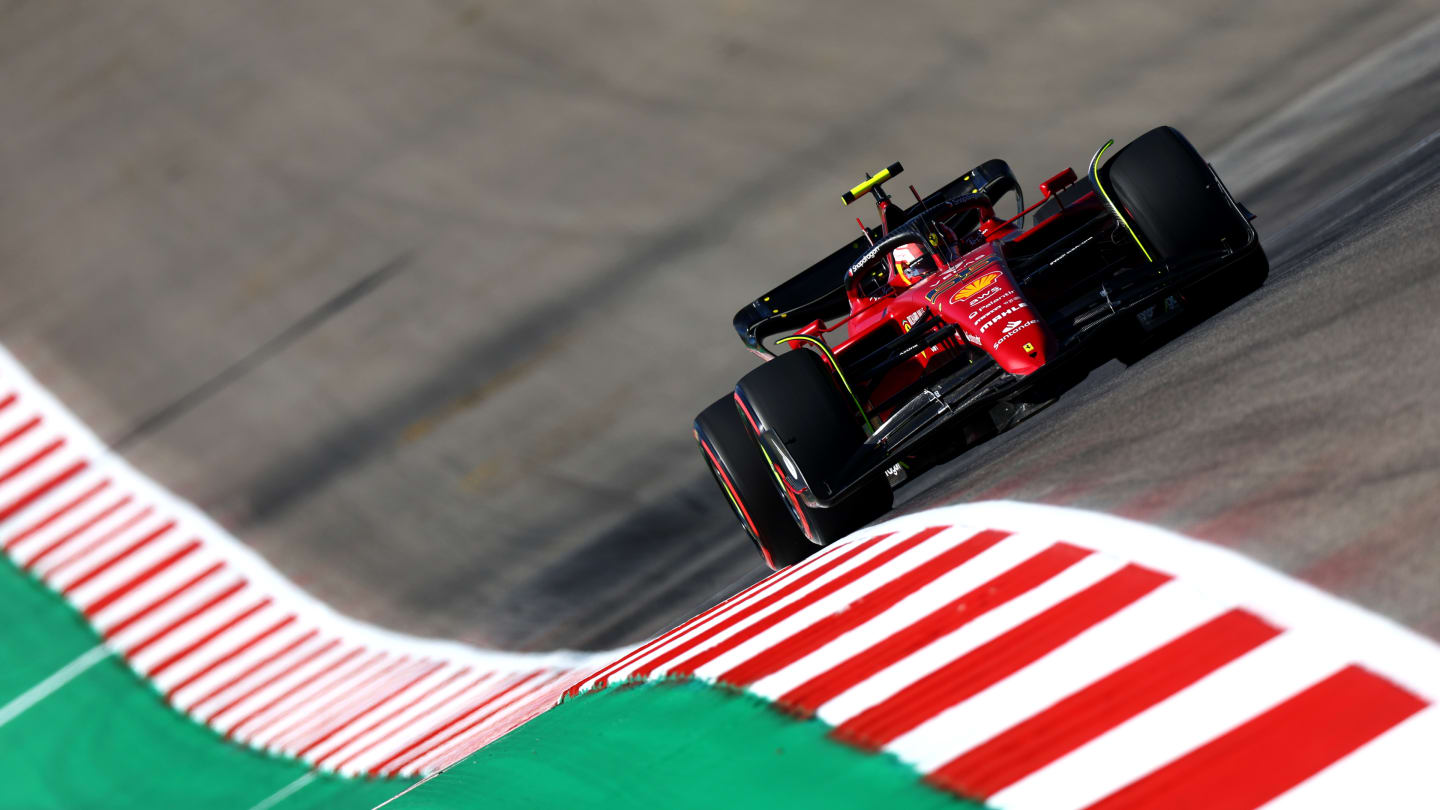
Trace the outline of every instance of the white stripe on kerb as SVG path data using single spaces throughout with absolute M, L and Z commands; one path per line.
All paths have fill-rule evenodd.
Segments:
M 29 529 L 79 498 L 102 482 L 104 476 L 96 472 L 92 464 L 31 502 L 28 506 L 0 523 L 0 542 L 7 543 L 21 532 Z M 43 546 L 36 536 L 53 530 L 56 525 L 64 522 L 78 510 L 82 511 L 89 507 L 97 500 L 104 498 L 112 487 L 101 488 L 63 514 L 57 515 L 52 523 L 36 531 L 7 551 L 16 560 L 29 553 L 29 549 Z
M 67 443 L 50 452 L 7 481 L 0 485 L 0 506 L 7 506 L 33 491 L 34 489 L 75 464 L 81 458 Z M 3 473 L 9 467 L 0 469 Z M 51 436 L 52 440 L 59 437 Z
M 120 498 L 114 500 L 92 505 L 85 517 L 85 521 L 80 521 L 74 528 L 78 533 L 57 534 L 47 546 L 61 543 L 42 559 L 34 563 L 34 570 L 48 582 L 55 575 L 71 578 L 76 567 L 81 567 L 92 552 L 87 549 L 91 546 L 100 542 L 100 548 L 113 542 L 113 538 L 105 540 L 106 536 L 135 518 L 145 507 L 132 501 L 107 512 Z M 41 550 L 37 548 L 35 554 L 37 558 Z M 96 522 L 85 525 L 90 519 Z
M 1028 559 L 1053 544 L 1053 540 L 1032 536 L 1017 535 L 1010 537 L 920 589 L 914 591 L 886 610 L 868 621 L 842 634 L 818 649 L 751 685 L 749 691 L 772 700 L 877 644 L 890 636 Z
M 111 644 L 119 649 L 127 651 L 176 624 L 208 602 L 243 580 L 236 572 L 222 570 L 212 575 L 148 613 L 108 639 Z M 242 594 L 247 589 L 242 587 L 239 591 L 219 603 L 217 607 L 230 603 L 238 594 Z M 172 634 L 186 627 L 182 623 Z
M 837 544 L 826 548 L 801 562 L 768 576 L 725 602 L 696 617 L 692 625 L 681 630 L 682 622 L 655 637 L 655 646 L 620 666 L 626 656 L 618 656 L 616 660 L 596 670 L 592 676 L 586 679 L 585 688 L 592 687 L 597 679 L 603 676 L 607 682 L 616 682 L 625 678 L 624 673 L 631 671 L 643 661 L 653 656 L 682 636 L 700 632 L 780 588 L 791 579 L 801 574 L 820 559 L 837 548 Z
M 834 613 L 846 610 L 856 600 L 923 565 L 971 537 L 971 533 L 960 531 L 945 531 L 908 550 L 850 583 L 803 607 L 776 624 L 720 655 L 696 670 L 695 675 L 704 678 L 713 678 L 750 659 L 791 636 L 802 633 L 812 625 Z
M 6 436 L 39 415 L 43 421 L 30 429 L 30 432 L 48 432 L 40 411 L 33 407 L 16 391 L 17 399 L 0 412 L 0 437 Z M 0 449 L 0 470 L 7 466 L 7 462 L 14 458 L 22 458 L 12 448 L 14 444 Z M 0 394 L 0 400 L 9 395 L 8 391 Z
M 0 449 L 0 474 L 7 473 L 61 436 L 54 426 L 43 422 L 32 428 Z M 51 452 L 50 457 L 66 454 L 67 447 L 63 446 Z M 28 418 L 19 422 L 28 421 Z
M 1158 588 L 1029 665 L 965 701 L 939 713 L 885 747 L 922 772 L 932 771 L 950 760 L 1223 613 L 1230 606 L 1205 597 L 1183 583 L 1173 581 Z
M 897 535 L 874 543 L 809 582 L 805 586 L 728 627 L 675 659 L 672 664 L 717 645 L 744 629 L 796 601 L 804 600 L 817 589 L 884 551 L 905 538 Z M 621 670 L 611 679 L 618 681 L 662 658 L 682 644 L 704 632 L 708 628 L 697 626 L 674 638 Z
M 98 611 L 91 619 L 97 629 L 105 633 L 191 580 L 223 560 L 212 551 L 203 546 Z M 203 588 L 206 583 L 226 580 L 234 575 L 221 568 L 193 586 L 187 593 Z M 93 603 L 79 605 L 87 611 Z M 182 594 L 174 597 L 171 602 L 185 598 Z
M 221 686 L 230 682 L 296 641 L 312 629 L 301 624 L 297 621 L 291 621 L 239 655 L 221 665 L 172 696 L 172 704 L 188 713 L 196 708 L 195 702 Z M 243 692 L 245 685 L 241 682 L 214 697 L 207 706 L 219 707 L 225 705 L 227 693 L 237 695 Z M 271 623 L 277 622 L 285 615 L 277 610 L 264 612 L 271 618 Z M 251 681 L 258 682 L 258 678 L 252 672 Z
M 55 542 L 70 534 L 121 498 L 113 483 L 103 488 L 50 523 L 38 529 L 7 552 L 18 564 L 27 565 L 37 556 Z M 29 529 L 32 525 L 83 493 L 89 487 L 82 487 L 77 491 L 69 493 L 72 497 L 61 500 L 45 511 L 37 510 L 26 518 L 7 526 L 7 541 L 15 533 Z M 88 484 L 99 483 L 95 478 L 83 474 L 76 477 L 85 479 Z M 52 554 L 61 554 L 64 547 L 60 548 Z
M 1118 571 L 1126 562 L 1099 555 L 1090 555 L 1044 583 L 935 641 L 857 684 L 818 708 L 817 715 L 832 726 L 836 726 L 881 702 L 916 681 Z
M 1346 664 L 1346 656 L 1319 638 L 1293 631 L 1276 638 L 1214 672 L 1185 689 L 990 797 L 993 805 L 1013 810 L 1079 810 L 1229 731 L 1337 672 Z
M 265 598 L 263 594 L 250 587 L 243 587 L 214 606 L 159 639 L 132 659 L 135 666 L 142 672 L 147 671 L 183 651 Z
M 177 661 L 153 680 L 159 690 L 164 693 L 210 666 L 283 618 L 285 614 L 272 604 L 260 608 L 245 618 Z M 231 612 L 224 614 L 224 621 L 228 622 L 252 605 L 254 601 L 237 603 Z M 252 592 L 252 599 L 258 601 L 259 595 Z M 193 638 L 203 637 L 204 633 L 196 633 Z M 207 677 L 201 677 L 196 683 L 203 683 Z
M 236 725 L 253 713 L 263 708 L 316 673 L 330 670 L 340 659 L 354 650 L 354 646 L 342 643 L 336 645 L 300 666 L 296 667 L 296 663 L 330 643 L 333 639 L 322 637 L 308 642 L 278 667 L 277 671 L 289 670 L 284 676 L 248 697 L 210 721 L 211 726 L 223 732 L 233 733 Z M 352 665 L 356 660 L 364 660 L 362 653 L 346 662 L 346 666 Z M 263 683 L 277 673 L 271 672 L 258 681 Z M 251 719 L 250 725 L 257 725 L 261 716 Z M 248 738 L 243 735 L 238 738 L 243 741 Z
M 144 545 L 115 562 L 109 562 L 135 545 L 165 528 L 167 520 L 152 514 L 136 522 L 128 528 L 115 534 L 102 544 L 89 551 L 52 577 L 47 577 L 51 587 L 62 592 L 75 586 L 84 578 L 91 577 L 85 583 L 66 596 L 78 604 L 78 591 L 93 584 L 98 580 L 113 572 L 115 568 L 139 554 L 156 546 L 173 542 L 173 527 L 152 539 L 146 540 Z
M 485 688 L 497 678 L 497 673 L 485 673 L 474 687 L 468 685 L 476 681 L 478 674 L 471 671 L 454 683 L 388 722 L 360 737 L 319 764 L 331 766 L 355 756 L 354 760 L 347 763 L 341 773 L 360 774 L 387 760 L 405 745 L 421 736 L 417 733 L 405 738 L 399 736 L 415 730 L 425 729 L 454 713 L 464 702 L 465 696 L 476 694 L 478 688 Z
M 1440 715 L 1440 707 L 1432 706 L 1414 715 L 1325 769 L 1264 805 L 1262 810 L 1312 810 L 1323 807 L 1348 808 L 1399 808 L 1416 807 L 1418 802 L 1440 803 Z
M 106 569 L 70 593 L 67 597 L 76 605 L 87 606 L 125 584 L 190 543 L 195 538 L 185 536 L 178 531 L 178 527 L 172 527 L 168 532 L 156 538 Z M 141 522 L 145 529 L 130 539 L 137 540 L 160 528 L 166 521 L 158 518 L 152 525 L 149 521 Z M 190 554 L 200 554 L 200 549 L 196 548 Z M 96 563 L 105 555 L 97 555 Z

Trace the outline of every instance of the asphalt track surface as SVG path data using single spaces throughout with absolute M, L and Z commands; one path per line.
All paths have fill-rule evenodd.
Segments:
M 1274 267 L 1267 287 L 1127 368 L 1107 363 L 1043 414 L 907 487 L 899 509 L 1001 495 L 1126 513 L 1227 544 L 1439 636 L 1440 421 L 1436 415 L 1437 193 L 1440 74 L 1398 58 L 1364 61 L 1440 13 L 1436 3 L 1242 2 L 1048 4 L 1034 0 L 957 13 L 952 5 L 663 3 L 610 6 L 438 2 L 360 9 L 343 2 L 246 8 L 157 2 L 126 6 L 19 5 L 0 10 L 0 280 L 0 340 L 134 463 L 214 515 L 319 598 L 385 626 L 508 648 L 605 647 L 654 633 L 763 574 L 703 470 L 688 435 L 689 419 L 752 365 L 728 326 L 738 306 L 852 234 L 834 197 L 865 169 L 903 159 L 909 181 L 926 190 L 992 155 L 1009 158 L 1028 187 L 1064 165 L 1081 165 L 1105 137 L 1124 141 L 1162 121 L 1186 131 L 1254 211 Z M 1304 106 L 1305 92 L 1350 69 L 1350 89 Z

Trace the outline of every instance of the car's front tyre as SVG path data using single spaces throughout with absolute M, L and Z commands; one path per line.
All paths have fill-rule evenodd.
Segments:
M 841 503 L 823 509 L 807 505 L 802 494 L 795 491 L 794 479 L 814 480 L 842 466 L 859 450 L 865 438 L 858 413 L 848 394 L 840 392 L 819 354 L 806 350 L 790 351 L 749 372 L 737 385 L 736 399 L 750 432 L 760 444 L 772 471 L 773 486 L 786 503 L 795 522 L 810 541 L 821 546 L 837 541 L 888 511 L 894 502 L 892 492 L 884 474 L 877 472 L 858 485 Z
M 747 430 L 732 394 L 727 394 L 703 410 L 695 419 L 693 432 L 705 462 L 733 513 L 769 567 L 777 570 L 800 561 L 818 549 L 801 532 L 775 487 L 772 472 L 765 462 L 759 448 Z
M 1115 154 L 1101 171 L 1102 180 L 1117 206 L 1135 230 L 1155 261 L 1175 262 L 1198 253 L 1227 248 L 1237 252 L 1247 247 L 1252 233 L 1248 221 L 1238 209 L 1204 159 L 1177 129 L 1164 125 L 1146 132 Z

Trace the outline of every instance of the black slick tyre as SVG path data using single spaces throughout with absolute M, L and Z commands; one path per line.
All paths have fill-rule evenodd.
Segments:
M 768 565 L 777 570 L 800 561 L 819 548 L 805 538 L 776 488 L 772 472 L 766 464 L 758 446 L 747 430 L 732 394 L 727 394 L 702 411 L 695 419 L 693 431 L 705 462 L 733 513 Z
M 1119 151 L 1100 171 L 1101 182 L 1155 263 L 1175 263 L 1223 250 L 1235 251 L 1227 268 L 1185 288 L 1171 291 L 1183 300 L 1187 313 L 1153 332 L 1134 321 L 1117 327 L 1114 343 L 1118 360 L 1128 365 L 1136 363 L 1165 341 L 1259 288 L 1268 277 L 1269 263 L 1249 224 L 1206 161 L 1177 129 L 1165 125 L 1148 131 Z
M 856 487 L 841 502 L 828 508 L 811 507 L 787 485 L 780 465 L 792 466 L 807 480 L 817 480 L 848 462 L 864 443 L 865 434 L 850 396 L 840 390 L 818 354 L 807 350 L 789 351 L 751 371 L 737 384 L 737 401 L 746 417 L 746 425 L 759 442 L 761 428 L 770 435 L 764 443 L 773 449 L 766 461 L 772 468 L 772 483 L 806 538 L 818 545 L 833 543 L 887 512 L 894 502 L 891 489 L 883 473 L 875 473 Z
M 1164 125 L 1147 132 L 1117 152 L 1102 170 L 1102 178 L 1114 200 L 1156 261 L 1174 261 L 1199 252 L 1227 248 L 1238 251 L 1245 247 L 1252 233 L 1244 215 L 1239 212 L 1204 159 L 1178 130 Z

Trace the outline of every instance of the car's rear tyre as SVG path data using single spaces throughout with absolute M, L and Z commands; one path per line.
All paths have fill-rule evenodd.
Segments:
M 1200 252 L 1226 248 L 1238 251 L 1245 247 L 1252 233 L 1245 217 L 1239 212 L 1204 159 L 1178 130 L 1164 125 L 1147 132 L 1116 153 L 1101 171 L 1102 180 L 1113 198 L 1156 261 L 1173 261 Z
M 788 507 L 795 523 L 811 542 L 822 545 L 833 543 L 887 512 L 893 504 L 893 495 L 884 474 L 878 472 L 859 484 L 843 501 L 829 508 L 812 508 L 786 485 L 779 464 L 793 464 L 807 480 L 816 480 L 850 460 L 866 438 L 852 403 L 836 386 L 819 355 L 807 350 L 787 352 L 748 373 L 737 386 L 737 401 L 743 413 L 748 405 L 747 426 L 757 438 L 760 425 L 773 436 L 774 455 L 766 459 L 773 469 L 772 485 Z
M 701 412 L 694 421 L 694 434 L 705 462 L 732 511 L 769 566 L 777 570 L 800 561 L 819 548 L 804 537 L 776 489 L 772 472 L 766 464 L 758 446 L 747 430 L 732 394 L 727 394 Z

